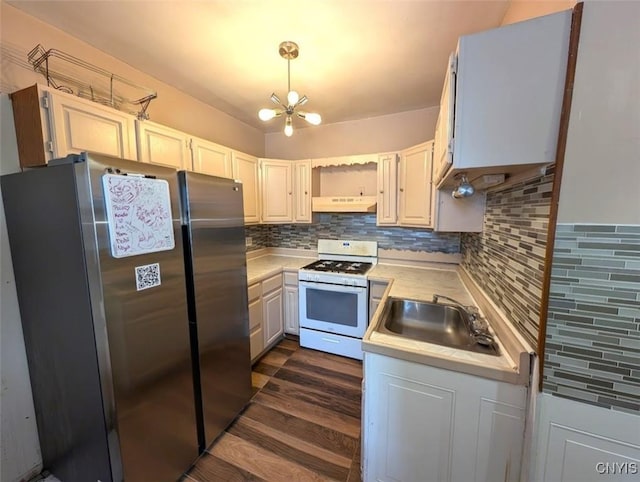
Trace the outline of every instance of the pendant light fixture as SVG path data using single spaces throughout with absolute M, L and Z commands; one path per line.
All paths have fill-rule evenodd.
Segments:
M 321 116 L 316 113 L 300 111 L 296 111 L 296 108 L 305 104 L 308 100 L 306 95 L 300 96 L 295 90 L 291 90 L 290 75 L 290 61 L 298 57 L 299 53 L 299 47 L 295 42 L 289 41 L 284 41 L 279 46 L 279 52 L 280 56 L 287 60 L 288 79 L 286 104 L 281 102 L 280 98 L 275 93 L 271 93 L 270 100 L 280 107 L 275 109 L 267 108 L 261 109 L 258 113 L 259 118 L 263 121 L 268 121 L 285 113 L 286 117 L 284 131 L 285 135 L 289 137 L 293 134 L 292 116 L 295 115 L 305 120 L 310 124 L 318 126 L 321 122 Z

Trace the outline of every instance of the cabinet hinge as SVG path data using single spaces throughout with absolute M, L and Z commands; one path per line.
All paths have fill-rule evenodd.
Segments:
M 450 64 L 450 69 L 452 74 L 456 74 L 457 72 L 458 59 L 457 54 L 456 56 L 452 56 Z
M 50 104 L 49 102 L 49 98 L 46 92 L 45 94 L 42 98 L 42 107 L 46 109 L 49 109 Z
M 192 139 L 188 139 L 187 142 L 187 147 L 188 149 L 192 149 L 194 147 L 192 146 L 193 142 Z
M 449 154 L 453 154 L 455 143 L 455 139 L 453 138 L 451 139 L 450 140 L 448 146 L 448 152 Z
M 48 141 L 46 144 L 47 151 L 51 153 L 54 153 L 54 148 L 53 143 L 52 141 Z

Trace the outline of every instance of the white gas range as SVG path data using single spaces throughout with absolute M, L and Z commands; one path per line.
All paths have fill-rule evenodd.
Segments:
M 306 347 L 362 360 L 361 340 L 367 328 L 369 299 L 367 273 L 377 262 L 377 242 L 321 239 L 318 243 L 318 254 L 319 260 L 304 267 L 299 270 L 299 303 L 300 345 Z

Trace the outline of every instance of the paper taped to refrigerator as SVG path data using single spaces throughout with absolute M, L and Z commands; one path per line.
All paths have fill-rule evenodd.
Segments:
M 173 249 L 175 245 L 169 186 L 166 180 L 124 175 L 105 174 L 102 179 L 104 192 L 109 235 L 112 256 L 119 258 Z

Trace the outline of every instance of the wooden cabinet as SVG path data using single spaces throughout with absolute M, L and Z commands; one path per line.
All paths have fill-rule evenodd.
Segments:
M 397 207 L 398 191 L 397 180 L 398 162 L 399 158 L 395 152 L 390 154 L 383 154 L 378 157 L 377 172 L 377 185 L 378 189 L 377 198 L 377 225 L 393 225 L 397 224 Z
M 265 348 L 268 348 L 276 343 L 282 336 L 284 331 L 283 320 L 282 274 L 279 274 L 262 282 L 263 310 L 263 322 L 264 342 Z
M 259 169 L 258 158 L 253 156 L 236 151 L 232 151 L 232 168 L 233 178 L 241 181 L 243 185 L 243 198 L 245 218 L 245 224 L 256 224 L 260 222 L 260 206 L 259 183 Z
M 135 129 L 133 116 L 87 100 L 40 85 L 35 85 L 10 94 L 12 105 L 18 148 L 19 160 L 22 167 L 34 167 L 46 165 L 48 161 L 74 153 L 89 151 L 130 159 L 137 160 Z
M 508 173 L 513 174 L 537 165 L 555 162 L 560 112 L 563 99 L 571 16 L 572 11 L 568 10 L 466 36 L 460 37 L 455 58 L 450 61 L 441 101 L 441 108 L 436 130 L 436 169 L 433 176 L 438 187 L 454 187 L 456 174 L 466 173 L 471 181 L 482 174 Z
M 290 334 L 299 335 L 299 293 L 297 272 L 284 272 L 284 283 L 283 287 L 284 293 L 284 332 Z
M 248 287 L 250 334 L 250 346 L 252 363 L 256 361 L 262 354 L 278 342 L 282 336 L 284 331 L 283 320 L 283 274 L 278 274 Z
M 261 223 L 298 223 L 311 222 L 311 160 L 294 161 L 270 159 L 260 159 L 261 189 L 261 204 L 262 208 Z
M 298 223 L 312 223 L 312 214 L 311 210 L 312 202 L 312 168 L 311 159 L 303 160 L 293 161 L 293 222 Z
M 364 455 L 364 480 L 404 482 L 453 481 L 471 480 L 489 482 L 500 480 L 519 482 L 523 442 L 527 388 L 370 353 L 365 353 L 364 368 Z
M 433 141 L 429 141 L 401 152 L 398 173 L 398 221 L 401 226 L 432 227 L 432 177 Z
M 257 283 L 248 287 L 248 298 L 250 333 L 250 352 L 252 362 L 255 361 L 264 350 L 263 318 L 262 301 L 262 292 L 261 283 Z
M 191 138 L 190 142 L 193 167 L 193 171 L 215 176 L 229 178 L 233 178 L 232 161 L 232 151 L 228 148 L 200 138 Z
M 262 204 L 262 212 L 261 221 L 264 223 L 290 223 L 293 219 L 293 166 L 291 161 L 283 160 L 265 159 L 261 159 L 260 164 Z
M 371 321 L 389 283 L 385 281 L 369 281 L 369 321 Z
M 401 152 L 399 156 L 394 153 L 379 155 L 377 169 L 377 224 L 422 227 L 432 227 L 432 202 L 433 192 L 431 175 L 432 171 L 433 140 L 407 149 Z
M 192 170 L 191 153 L 189 147 L 190 138 L 188 134 L 165 126 L 148 121 L 136 121 L 136 128 L 138 143 L 138 157 L 140 161 L 149 163 L 162 165 L 180 170 L 184 169 L 188 170 Z

